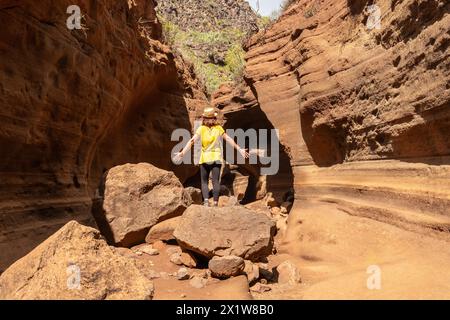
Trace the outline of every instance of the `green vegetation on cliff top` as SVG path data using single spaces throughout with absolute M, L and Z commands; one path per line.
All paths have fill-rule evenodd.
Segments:
M 175 24 L 159 16 L 159 19 L 162 23 L 165 40 L 170 46 L 181 54 L 183 58 L 193 64 L 197 75 L 204 84 L 209 94 L 213 93 L 223 83 L 228 83 L 237 81 L 241 79 L 245 64 L 244 55 L 242 44 L 246 36 L 245 32 L 237 28 L 226 27 L 218 31 L 203 32 L 195 30 L 183 30 Z

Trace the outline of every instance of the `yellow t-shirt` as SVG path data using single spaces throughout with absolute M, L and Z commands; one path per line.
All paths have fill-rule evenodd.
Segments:
M 220 161 L 222 160 L 222 154 L 220 140 L 221 137 L 225 132 L 223 128 L 219 125 L 214 126 L 210 128 L 202 125 L 197 129 L 196 134 L 200 136 L 202 145 L 202 149 L 199 164 L 207 163 L 211 162 Z

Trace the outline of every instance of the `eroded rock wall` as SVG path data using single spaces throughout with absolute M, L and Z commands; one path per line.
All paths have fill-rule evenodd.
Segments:
M 450 122 L 450 3 L 444 0 L 366 1 L 337 0 L 329 1 L 300 0 L 293 3 L 274 25 L 254 36 L 248 44 L 246 79 L 261 108 L 275 128 L 280 129 L 281 141 L 289 154 L 293 172 L 297 207 L 301 208 L 302 199 L 314 199 L 337 203 L 346 212 L 388 222 L 408 229 L 435 234 L 447 238 L 450 225 Z M 376 5 L 381 11 L 381 29 L 370 28 L 370 5 Z
M 82 15 L 82 30 L 69 30 L 65 24 L 69 14 L 65 13 L 71 1 L 13 1 L 0 2 L 0 107 L 0 271 L 26 253 L 71 219 L 91 223 L 91 206 L 103 172 L 113 166 L 129 162 L 149 162 L 159 167 L 175 171 L 180 178 L 185 178 L 191 169 L 172 166 L 170 159 L 170 134 L 174 128 L 190 128 L 190 111 L 203 102 L 205 97 L 190 68 L 172 54 L 166 46 L 160 43 L 161 28 L 156 18 L 154 1 L 135 0 L 131 1 L 78 1 Z

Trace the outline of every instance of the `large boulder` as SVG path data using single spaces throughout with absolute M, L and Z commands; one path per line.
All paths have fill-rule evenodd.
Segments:
M 181 215 L 190 203 L 189 197 L 184 190 L 182 185 L 173 172 L 165 171 L 147 163 L 127 164 L 115 167 L 108 171 L 105 177 L 105 186 L 102 212 L 96 214 L 96 219 L 101 230 L 110 241 L 118 246 L 130 247 L 137 244 L 143 243 L 148 232 L 151 227 L 164 220 Z
M 90 300 L 113 299 L 151 299 L 153 295 L 153 286 L 152 281 L 145 277 L 137 268 L 133 259 L 125 257 L 109 246 L 98 231 L 92 228 L 81 225 L 75 221 L 71 221 L 24 257 L 17 261 L 0 276 L 0 299 L 86 299 Z
M 267 216 L 260 214 L 239 206 L 219 208 L 215 208 L 193 205 L 186 210 L 181 218 L 177 227 L 174 232 L 174 235 L 181 247 L 195 252 L 208 258 L 216 256 L 223 256 L 234 255 L 249 260 L 257 261 L 271 254 L 273 243 L 273 237 L 276 231 L 276 226 Z

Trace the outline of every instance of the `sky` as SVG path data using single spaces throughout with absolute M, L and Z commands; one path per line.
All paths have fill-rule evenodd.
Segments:
M 274 10 L 279 8 L 283 0 L 259 0 L 260 4 L 260 9 L 259 13 L 264 16 L 269 16 Z M 256 6 L 257 0 L 247 0 L 256 11 Z

